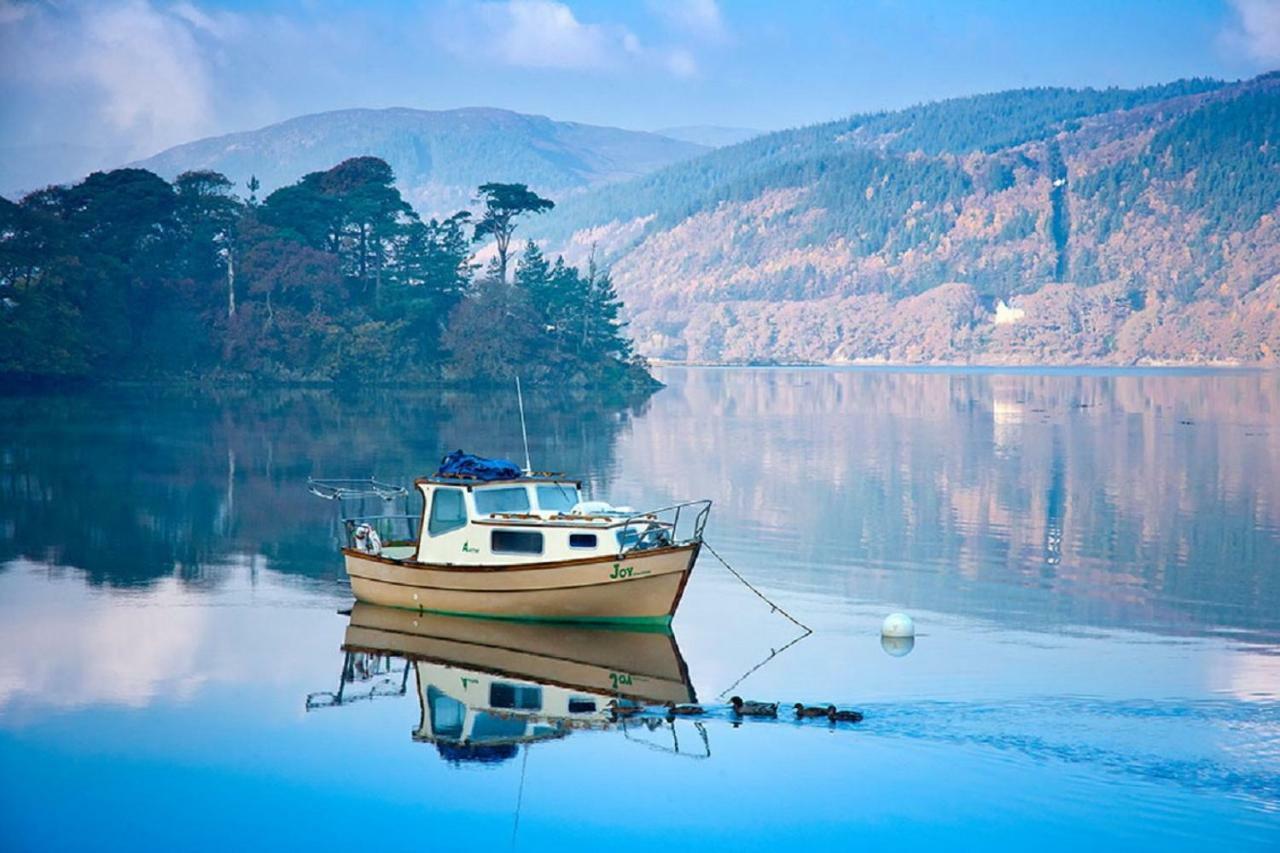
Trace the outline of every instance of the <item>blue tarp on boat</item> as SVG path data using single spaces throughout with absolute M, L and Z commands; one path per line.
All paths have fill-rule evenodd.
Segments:
M 437 472 L 437 476 L 465 476 L 484 481 L 490 481 L 512 479 L 522 476 L 523 472 L 517 464 L 509 460 L 496 458 L 485 458 L 457 450 L 444 457 Z

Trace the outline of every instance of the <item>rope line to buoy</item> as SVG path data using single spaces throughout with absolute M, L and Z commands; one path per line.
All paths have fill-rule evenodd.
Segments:
M 749 582 L 737 571 L 708 543 L 704 539 L 702 544 L 722 565 L 759 598 L 771 607 L 772 611 L 778 612 L 805 632 L 805 636 L 814 632 L 811 628 L 795 618 L 783 608 L 772 601 Z
M 797 643 L 809 636 L 812 632 L 806 628 L 806 632 L 799 635 L 780 648 L 771 651 L 769 655 L 744 673 L 717 696 L 721 700 L 751 675 Z

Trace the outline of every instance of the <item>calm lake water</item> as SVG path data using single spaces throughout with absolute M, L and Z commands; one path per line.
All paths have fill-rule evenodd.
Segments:
M 815 633 L 784 649 L 798 631 L 703 552 L 673 626 L 673 635 L 523 629 L 355 610 L 336 549 L 334 506 L 306 493 L 306 477 L 369 476 L 406 484 L 454 447 L 520 458 L 513 395 L 416 392 L 343 395 L 304 390 L 197 395 L 149 390 L 0 397 L 0 821 L 6 850 L 288 847 L 292 849 L 786 849 L 822 845 L 925 850 L 1008 843 L 1040 849 L 1280 849 L 1280 377 L 1258 372 L 1002 372 L 664 369 L 667 388 L 632 410 L 535 395 L 528 408 L 535 466 L 581 473 L 593 494 L 638 507 L 703 496 L 715 500 L 707 541 L 734 567 Z M 591 701 L 601 679 L 642 697 L 688 694 L 715 709 L 705 721 L 648 717 L 614 726 L 531 723 L 451 699 L 477 683 L 495 707 Z M 720 708 L 729 690 L 755 699 L 845 704 L 867 714 L 861 725 L 731 720 Z M 894 609 L 913 615 L 920 635 L 905 657 L 882 649 L 879 622 Z

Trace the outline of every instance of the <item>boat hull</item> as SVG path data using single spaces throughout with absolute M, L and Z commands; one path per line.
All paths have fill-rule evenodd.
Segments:
M 618 626 L 500 620 L 413 612 L 359 602 L 353 607 L 342 649 L 392 655 L 416 662 L 437 664 L 447 668 L 551 685 L 581 693 L 623 697 L 654 704 L 695 702 L 697 698 L 675 638 L 669 630 L 632 630 Z
M 354 596 L 361 601 L 406 609 L 510 619 L 667 624 L 674 614 L 701 546 L 697 543 L 631 553 L 621 558 L 600 558 L 506 566 L 452 566 L 382 558 L 346 548 L 343 553 Z

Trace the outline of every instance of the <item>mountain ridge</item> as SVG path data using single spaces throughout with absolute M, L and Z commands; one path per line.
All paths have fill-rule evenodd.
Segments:
M 1280 74 L 1243 81 L 1186 80 L 1137 90 L 1032 89 L 972 96 L 773 133 L 635 179 L 575 196 L 536 226 L 549 247 L 580 258 L 589 248 L 612 267 L 640 352 L 662 360 L 722 363 L 796 362 L 1065 363 L 1275 362 L 1280 346 Z
M 766 132 L 758 129 L 712 125 L 685 125 L 661 128 L 652 132 L 666 137 L 714 148 L 729 146 L 760 136 Z
M 394 169 L 401 192 L 423 214 L 444 216 L 467 206 L 476 185 L 488 181 L 521 182 L 559 199 L 592 186 L 630 178 L 708 150 L 701 146 L 651 133 L 553 119 L 491 107 L 467 107 L 441 111 L 391 107 L 340 109 L 298 116 L 260 128 L 191 141 L 130 164 L 170 179 L 189 169 L 211 169 L 224 173 L 240 186 L 256 174 L 264 193 L 293 182 L 306 173 L 323 170 L 348 157 L 371 155 L 385 159 Z

